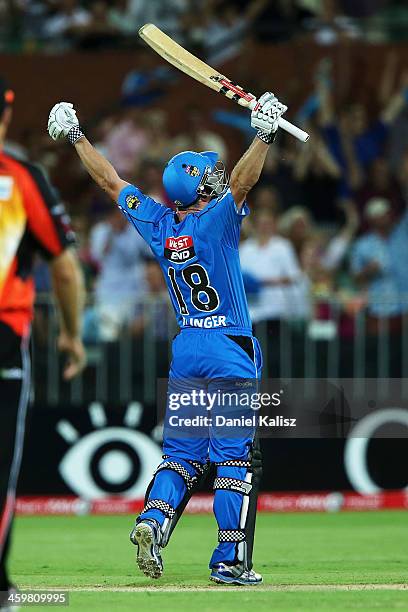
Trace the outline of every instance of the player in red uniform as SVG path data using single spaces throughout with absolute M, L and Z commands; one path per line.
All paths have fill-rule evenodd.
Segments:
M 8 609 L 7 594 L 12 588 L 6 566 L 15 503 L 16 487 L 21 461 L 26 416 L 30 387 L 30 364 L 28 348 L 35 290 L 32 269 L 34 255 L 38 253 L 49 260 L 55 293 L 61 314 L 61 330 L 58 347 L 69 355 L 63 377 L 70 379 L 81 371 L 85 364 L 85 353 L 80 337 L 80 325 L 83 297 L 82 277 L 75 255 L 70 247 L 74 242 L 74 234 L 63 206 L 41 170 L 36 166 L 25 161 L 18 160 L 4 151 L 4 141 L 11 118 L 14 94 L 0 77 L 0 610 Z

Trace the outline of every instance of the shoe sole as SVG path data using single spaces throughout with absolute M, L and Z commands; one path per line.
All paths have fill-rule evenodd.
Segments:
M 210 575 L 209 580 L 217 584 L 236 586 L 256 586 L 262 583 L 262 580 L 256 582 L 250 581 L 240 581 L 239 578 L 232 578 L 222 577 L 222 578 L 218 576 Z
M 132 539 L 137 546 L 138 547 L 136 559 L 138 567 L 143 574 L 150 578 L 157 579 L 162 575 L 163 569 L 160 563 L 152 554 L 152 548 L 155 544 L 153 530 L 148 524 L 141 523 L 136 526 Z

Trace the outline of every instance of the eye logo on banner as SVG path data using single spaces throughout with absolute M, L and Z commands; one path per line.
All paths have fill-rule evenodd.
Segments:
M 408 428 L 408 409 L 397 407 L 391 407 L 378 410 L 366 416 L 360 420 L 351 432 L 346 442 L 344 453 L 344 460 L 345 470 L 349 480 L 355 490 L 361 494 L 373 494 L 381 492 L 383 489 L 376 484 L 371 475 L 369 470 L 367 454 L 370 440 L 375 437 L 376 432 L 379 428 L 391 423 L 400 425 L 404 428 Z M 406 489 L 408 492 L 408 485 Z
M 149 436 L 133 429 L 139 424 L 143 408 L 137 401 L 129 404 L 125 414 L 123 426 L 109 426 L 103 406 L 98 403 L 91 404 L 88 410 L 94 431 L 81 436 L 69 420 L 60 420 L 57 425 L 57 431 L 70 446 L 59 465 L 59 473 L 69 488 L 80 497 L 88 499 L 96 499 L 119 494 L 124 497 L 133 498 L 143 497 L 152 475 L 152 470 L 161 462 L 161 449 Z

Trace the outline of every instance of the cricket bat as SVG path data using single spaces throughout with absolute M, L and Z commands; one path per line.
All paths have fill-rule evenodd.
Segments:
M 171 64 L 186 74 L 210 88 L 233 100 L 242 106 L 251 110 L 257 105 L 257 100 L 254 95 L 246 91 L 240 86 L 233 83 L 226 77 L 186 50 L 153 24 L 148 23 L 141 27 L 139 31 L 139 35 L 150 47 Z M 309 134 L 299 128 L 283 118 L 279 118 L 279 127 L 292 135 L 301 141 L 306 142 L 309 138 Z

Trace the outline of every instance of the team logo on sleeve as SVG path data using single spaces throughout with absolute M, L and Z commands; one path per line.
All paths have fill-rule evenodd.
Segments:
M 133 210 L 137 209 L 140 203 L 140 201 L 138 197 L 133 194 L 130 194 L 126 196 L 126 201 L 125 199 L 126 205 L 129 209 L 133 209 Z
M 178 237 L 170 237 L 166 239 L 164 252 L 164 256 L 168 259 L 174 263 L 183 263 L 195 257 L 195 251 L 192 236 L 180 236 Z
M 183 164 L 183 167 L 186 173 L 193 177 L 197 177 L 200 176 L 200 171 L 198 167 L 190 164 Z

